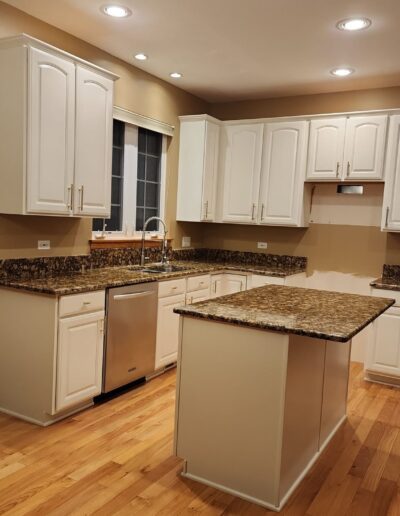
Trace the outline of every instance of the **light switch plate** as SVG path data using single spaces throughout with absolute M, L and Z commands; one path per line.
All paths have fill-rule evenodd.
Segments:
M 41 250 L 50 250 L 51 246 L 50 244 L 50 240 L 38 240 L 38 249 Z
M 189 236 L 183 236 L 182 239 L 182 248 L 186 248 L 191 246 L 191 237 Z
M 267 242 L 258 242 L 257 244 L 257 248 L 260 249 L 267 249 L 268 245 Z

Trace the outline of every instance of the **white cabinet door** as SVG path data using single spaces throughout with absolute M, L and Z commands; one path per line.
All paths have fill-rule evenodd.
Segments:
M 245 125 L 234 125 L 225 127 L 223 148 L 225 149 L 223 172 L 222 199 L 222 222 L 256 223 L 261 161 L 262 151 L 263 124 L 247 124 Z
M 192 292 L 186 294 L 186 304 L 191 304 L 202 301 L 206 301 L 206 300 L 210 299 L 210 291 L 207 287 L 206 289 L 204 289 Z
M 224 274 L 217 274 L 211 276 L 211 281 L 210 298 L 215 298 L 224 295 Z
M 285 283 L 285 278 L 279 277 L 252 274 L 251 277 L 250 281 L 248 283 L 248 289 L 253 288 L 255 288 L 271 284 L 276 285 L 284 285 Z
M 341 118 L 321 119 L 310 120 L 310 129 L 308 153 L 307 180 L 336 180 L 340 179 L 342 173 L 346 124 L 346 117 L 340 117 Z
M 29 52 L 28 132 L 27 137 L 27 212 L 32 213 L 67 215 L 71 213 L 71 201 L 74 166 L 75 82 L 75 67 L 74 63 L 38 49 L 31 48 Z
M 390 118 L 388 143 L 386 163 L 385 180 L 382 221 L 382 229 L 400 231 L 400 115 L 395 115 Z
M 395 307 L 390 309 L 379 317 L 374 321 L 368 344 L 367 358 L 366 363 L 366 369 L 373 372 L 377 372 L 400 377 L 400 308 Z
M 67 318 L 59 320 L 57 368 L 56 412 L 90 399 L 101 392 L 103 353 L 103 340 L 104 312 L 96 312 L 94 313 Z
M 299 226 L 304 225 L 303 215 L 304 201 L 304 186 L 307 150 L 307 139 L 308 121 L 293 122 L 266 123 L 264 139 L 263 161 L 261 175 L 260 202 L 260 224 Z
M 345 176 L 345 180 L 381 180 L 383 177 L 383 168 L 385 149 L 387 121 L 387 115 L 377 115 L 375 116 L 357 116 L 351 117 L 347 120 L 344 158 Z
M 247 282 L 247 276 L 245 275 L 225 273 L 224 276 L 224 295 L 232 294 L 246 290 Z
M 200 117 L 196 115 L 195 120 L 191 117 L 181 117 L 180 134 L 178 187 L 177 208 L 177 220 L 188 221 L 214 221 L 215 215 L 218 169 L 219 143 L 219 134 L 220 128 L 218 124 Z
M 113 103 L 113 81 L 102 76 L 88 69 L 78 65 L 76 76 L 76 138 L 75 161 L 75 184 L 76 198 L 74 210 L 77 215 L 85 215 L 108 218 L 110 214 L 111 190 L 112 127 Z
M 173 312 L 174 308 L 185 305 L 185 294 L 181 294 L 180 295 L 165 297 L 158 300 L 157 338 L 156 345 L 156 360 L 155 367 L 156 369 L 172 363 L 176 361 L 177 357 L 179 338 L 179 315 Z
M 216 202 L 217 188 L 218 170 L 219 148 L 219 135 L 220 127 L 216 124 L 206 121 L 206 127 L 204 159 L 203 185 L 202 194 L 202 205 L 201 220 L 208 221 L 214 221 L 216 216 Z

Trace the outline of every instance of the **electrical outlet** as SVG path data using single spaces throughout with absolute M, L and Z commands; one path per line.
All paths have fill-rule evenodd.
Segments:
M 41 250 L 50 250 L 51 246 L 50 245 L 50 240 L 39 240 L 38 243 L 38 249 Z
M 258 242 L 257 244 L 257 248 L 260 249 L 267 249 L 268 245 L 267 242 Z
M 182 239 L 182 248 L 186 248 L 191 246 L 191 237 L 189 236 L 183 236 Z

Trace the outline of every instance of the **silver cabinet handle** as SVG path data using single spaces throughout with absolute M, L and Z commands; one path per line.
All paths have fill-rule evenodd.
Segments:
M 347 177 L 349 177 L 350 171 L 350 165 L 351 167 L 349 160 L 347 163 Z
M 112 296 L 115 301 L 121 301 L 130 299 L 134 298 L 143 297 L 151 295 L 155 295 L 153 291 L 143 291 L 141 292 L 134 293 L 128 294 L 124 294 Z
M 264 208 L 265 208 L 264 204 L 262 204 L 261 209 L 261 220 L 265 219 L 264 218 Z
M 341 163 L 337 162 L 336 167 L 336 177 L 339 177 L 339 174 L 340 164 Z
M 386 228 L 388 225 L 389 211 L 389 207 L 387 207 L 386 210 L 385 226 Z
M 84 189 L 84 185 L 81 185 L 78 190 L 80 198 L 79 208 L 81 212 L 82 210 L 83 212 L 83 207 Z
M 208 218 L 208 202 L 207 200 L 204 204 L 205 211 L 204 214 L 204 219 L 207 220 Z
M 70 184 L 67 189 L 68 200 L 67 207 L 70 210 L 72 210 L 73 206 L 73 184 Z
M 254 217 L 256 205 L 254 202 L 252 205 L 252 211 L 251 220 L 253 220 L 256 218 Z

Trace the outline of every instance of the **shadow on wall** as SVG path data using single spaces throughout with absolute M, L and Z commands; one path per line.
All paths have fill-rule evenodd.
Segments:
M 31 216 L 15 215 L 0 215 L 0 259 L 21 257 L 76 255 L 85 254 L 89 253 L 89 239 L 91 235 L 92 220 L 61 217 Z M 38 244 L 38 240 L 50 240 L 51 249 L 45 252 L 37 250 Z

